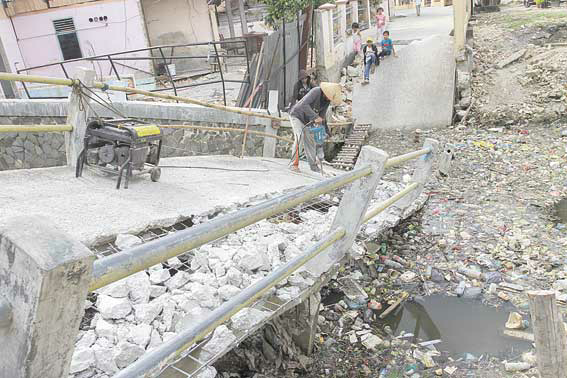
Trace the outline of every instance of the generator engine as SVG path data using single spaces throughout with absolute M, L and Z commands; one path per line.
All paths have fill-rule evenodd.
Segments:
M 161 131 L 157 126 L 144 124 L 134 120 L 115 119 L 113 120 L 96 120 L 89 123 L 85 132 L 84 147 L 78 158 L 76 170 L 76 177 L 81 177 L 84 165 L 104 172 L 118 175 L 117 184 L 117 190 L 121 185 L 122 175 L 126 176 L 124 188 L 128 188 L 130 178 L 135 174 L 149 174 L 152 181 L 157 182 L 162 172 L 158 166 L 160 157 L 162 138 Z

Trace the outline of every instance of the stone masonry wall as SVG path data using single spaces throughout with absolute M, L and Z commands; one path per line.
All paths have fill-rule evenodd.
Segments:
M 66 164 L 64 133 L 60 132 L 53 133 L 0 133 L 0 170 L 36 168 L 57 166 Z M 193 129 L 169 129 L 163 128 L 162 132 L 164 136 L 163 140 L 162 157 L 209 155 L 218 155 L 229 154 L 239 156 L 241 152 L 243 137 L 243 133 L 227 131 L 213 131 Z M 41 107 L 36 108 L 38 116 L 30 115 L 15 116 L 11 115 L 0 115 L 0 124 L 63 124 L 67 121 L 63 102 L 57 111 L 47 110 Z M 218 122 L 219 116 L 212 117 L 213 122 L 179 120 L 173 119 L 173 114 L 163 111 L 164 118 L 141 118 L 141 120 L 155 124 L 191 124 L 191 125 L 233 128 L 242 128 L 246 125 L 233 122 Z M 247 138 L 245 156 L 263 156 L 264 137 L 256 135 L 249 134 Z M 276 157 L 290 157 L 291 146 L 289 143 L 278 140 L 276 146 Z M 278 135 L 292 139 L 291 129 L 283 127 L 278 130 Z M 264 125 L 250 124 L 249 131 L 265 131 Z M 46 116 L 45 113 L 55 113 L 55 116 Z

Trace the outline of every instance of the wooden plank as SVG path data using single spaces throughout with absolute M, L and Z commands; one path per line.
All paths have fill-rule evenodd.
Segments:
M 533 325 L 535 343 L 538 369 L 541 378 L 563 378 L 567 377 L 567 348 L 565 330 L 562 320 L 562 316 L 558 310 L 555 299 L 555 292 L 548 290 L 543 290 L 539 291 L 528 291 L 528 295 L 531 317 Z

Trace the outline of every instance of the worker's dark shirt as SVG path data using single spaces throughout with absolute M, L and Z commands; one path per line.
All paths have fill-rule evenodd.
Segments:
M 309 79 L 305 85 L 304 84 L 300 79 L 296 84 L 295 83 L 293 94 L 293 104 L 302 99 L 313 87 L 310 80 Z
M 326 113 L 330 103 L 323 94 L 323 93 L 320 87 L 314 87 L 299 101 L 293 107 L 290 112 L 290 115 L 297 118 L 305 124 L 309 123 L 318 117 L 325 119 Z

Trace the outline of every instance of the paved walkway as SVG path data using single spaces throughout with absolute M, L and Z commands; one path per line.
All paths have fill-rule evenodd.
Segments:
M 415 10 L 397 11 L 397 15 L 408 15 L 393 20 L 388 27 L 391 33 L 391 38 L 395 41 L 410 44 L 396 46 L 400 58 L 387 57 L 372 76 L 368 85 L 355 85 L 353 96 L 353 115 L 358 123 L 370 123 L 376 129 L 427 128 L 445 126 L 451 123 L 454 91 L 454 72 L 455 66 L 452 39 L 449 34 L 452 29 L 452 7 L 423 8 L 421 17 L 415 16 Z
M 141 231 L 150 225 L 171 225 L 181 218 L 204 214 L 234 205 L 248 202 L 251 198 L 311 184 L 320 180 L 322 175 L 311 173 L 307 166 L 301 166 L 303 174 L 290 172 L 287 159 L 246 158 L 242 159 L 230 156 L 196 157 L 165 158 L 161 160 L 162 170 L 161 180 L 157 183 L 151 182 L 148 176 L 133 177 L 129 189 L 115 190 L 116 176 L 102 176 L 85 168 L 82 178 L 76 179 L 71 168 L 61 167 L 40 169 L 4 171 L 0 172 L 2 191 L 0 195 L 0 224 L 15 216 L 36 215 L 45 217 L 63 230 L 88 246 L 121 233 Z M 199 169 L 177 168 L 167 168 L 167 166 L 204 167 Z M 331 173 L 332 168 L 325 168 Z

